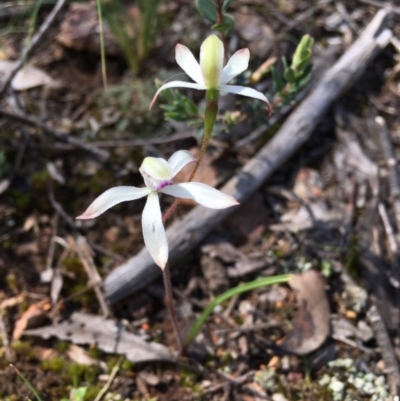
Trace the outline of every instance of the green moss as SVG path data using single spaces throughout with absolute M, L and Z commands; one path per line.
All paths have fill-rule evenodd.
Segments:
M 114 367 L 117 363 L 119 359 L 119 356 L 114 356 L 108 356 L 106 362 L 107 368 L 108 366 L 108 371 L 111 372 Z
M 85 395 L 83 400 L 86 401 L 92 401 L 96 398 L 98 394 L 102 389 L 102 387 L 100 386 L 90 386 L 88 387 L 87 387 Z
M 11 347 L 14 351 L 18 357 L 19 360 L 29 361 L 31 360 L 35 360 L 36 356 L 34 351 L 30 343 L 26 341 L 17 341 L 12 344 Z
M 29 208 L 31 204 L 32 200 L 32 196 L 29 193 L 20 191 L 15 189 L 9 189 L 8 194 L 11 198 L 14 205 L 20 214 L 21 213 L 26 212 Z
M 48 184 L 50 180 L 49 174 L 47 170 L 45 169 L 40 171 L 33 174 L 31 180 L 32 178 L 32 187 L 34 191 L 38 191 L 42 190 L 43 191 L 47 191 Z
M 88 351 L 89 356 L 95 359 L 100 359 L 102 355 L 101 351 L 98 348 L 94 347 L 92 349 L 91 347 Z
M 133 371 L 135 364 L 128 360 L 129 359 L 124 359 L 124 360 L 121 365 L 121 369 L 125 371 Z
M 6 276 L 5 280 L 8 288 L 13 291 L 17 291 L 18 289 L 18 281 L 16 275 L 13 273 L 8 273 Z
M 69 272 L 73 273 L 77 276 L 83 275 L 84 273 L 84 269 L 80 259 L 77 257 L 73 256 L 67 258 L 62 262 L 62 266 Z
M 61 353 L 65 353 L 69 347 L 69 343 L 65 341 L 60 341 L 62 342 L 59 342 L 57 346 L 57 350 Z
M 60 372 L 64 371 L 65 368 L 67 363 L 64 357 L 55 357 L 50 359 L 41 361 L 41 367 L 44 371 L 48 371 L 60 373 Z

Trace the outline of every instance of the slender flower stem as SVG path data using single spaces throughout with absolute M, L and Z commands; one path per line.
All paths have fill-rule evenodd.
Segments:
M 165 304 L 167 308 L 171 321 L 174 332 L 178 346 L 179 354 L 181 356 L 184 352 L 184 344 L 181 336 L 176 317 L 173 305 L 172 288 L 170 273 L 169 268 L 168 262 L 163 270 L 163 276 L 165 292 Z
M 217 0 L 217 23 L 220 25 L 222 25 L 224 21 L 223 8 L 223 1 L 221 0 Z M 226 35 L 222 32 L 220 32 L 221 37 L 224 47 L 224 54 L 225 62 L 228 54 L 228 48 L 227 44 Z
M 216 119 L 218 110 L 218 90 L 207 90 L 206 96 L 207 100 L 207 104 L 204 117 L 204 132 L 202 144 L 198 158 L 197 158 L 195 166 L 192 171 L 188 180 L 188 182 L 192 181 L 199 167 L 206 150 Z M 184 343 L 181 336 L 173 306 L 172 287 L 168 263 L 163 270 L 163 275 L 165 291 L 165 303 L 169 313 L 175 335 L 179 350 L 181 356 L 184 352 Z M 177 198 L 164 215 L 163 218 L 163 224 L 170 217 L 181 201 Z
M 194 167 L 187 182 L 191 182 L 197 172 L 203 158 L 215 123 L 218 111 L 218 91 L 211 89 L 212 90 L 207 90 L 206 94 L 207 104 L 204 117 L 204 132 L 203 139 L 199 155 L 197 159 Z M 165 223 L 175 210 L 179 204 L 181 200 L 176 199 L 164 215 L 163 218 L 163 223 Z

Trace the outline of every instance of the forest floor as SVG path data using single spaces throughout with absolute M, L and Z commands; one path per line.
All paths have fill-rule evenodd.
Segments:
M 400 297 L 400 189 L 396 166 L 400 150 L 400 7 L 393 6 L 387 25 L 393 36 L 392 42 L 378 53 L 360 76 L 330 106 L 307 142 L 244 202 L 171 269 L 175 307 L 183 336 L 210 301 L 223 292 L 262 277 L 295 274 L 288 284 L 275 284 L 236 295 L 216 307 L 183 357 L 177 355 L 177 347 L 164 302 L 164 289 L 161 277 L 117 302 L 108 298 L 101 282 L 143 247 L 141 220 L 144 200 L 122 203 L 98 218 L 83 222 L 75 220 L 104 190 L 119 185 L 144 185 L 138 169 L 145 156 L 167 157 L 181 148 L 197 154 L 201 143 L 201 126 L 177 121 L 165 121 L 162 107 L 169 99 L 161 96 L 151 111 L 147 111 L 158 82 L 184 76 L 175 61 L 174 49 L 177 42 L 189 47 L 197 58 L 201 42 L 211 33 L 211 26 L 197 11 L 193 0 L 166 0 L 148 17 L 141 15 L 140 2 L 126 1 L 117 4 L 124 9 L 120 38 L 107 29 L 104 42 L 107 89 L 103 80 L 96 2 L 67 3 L 24 62 L 23 69 L 0 96 L 0 400 L 82 401 L 87 400 L 376 400 L 388 400 L 400 393 Z M 318 78 L 347 51 L 380 9 L 391 2 L 368 0 L 345 2 L 337 0 L 232 0 L 228 10 L 236 25 L 226 41 L 230 54 L 243 47 L 250 47 L 250 69 L 237 79 L 244 82 L 266 61 L 275 59 L 279 71 L 283 55 L 289 60 L 304 33 L 314 37 L 312 87 L 318 84 Z M 279 132 L 287 116 L 276 103 L 271 118 L 258 100 L 230 95 L 221 97 L 218 122 L 196 180 L 220 188 Z M 11 1 L 0 6 L 0 89 L 26 44 L 54 7 L 55 1 L 43 1 L 39 7 Z M 274 88 L 270 72 L 249 84 L 273 100 Z M 181 88 L 178 93 L 186 94 L 200 109 L 204 107 L 204 92 Z M 153 41 L 134 26 L 140 20 L 156 22 Z M 193 208 L 191 202 L 182 202 L 166 226 L 178 221 Z M 133 41 L 134 53 L 120 51 L 125 38 Z M 166 211 L 173 200 L 163 195 L 161 208 Z M 289 109 L 297 109 L 303 98 L 294 98 Z M 188 173 L 185 169 L 177 178 L 184 181 Z

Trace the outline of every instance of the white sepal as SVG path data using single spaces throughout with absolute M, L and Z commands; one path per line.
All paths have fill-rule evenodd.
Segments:
M 158 89 L 151 102 L 149 107 L 149 111 L 151 109 L 159 94 L 162 91 L 169 88 L 181 87 L 186 88 L 190 88 L 200 90 L 205 90 L 207 89 L 206 85 L 202 84 L 185 82 L 183 81 L 173 81 L 163 85 Z
M 151 256 L 155 262 L 161 269 L 165 268 L 168 258 L 168 244 L 166 235 L 162 220 L 162 216 L 160 207 L 158 193 L 153 192 L 148 195 L 147 201 L 142 216 L 142 226 L 144 242 Z
M 236 205 L 238 205 L 238 203 L 233 197 L 222 192 L 206 184 L 195 182 L 189 182 L 165 187 L 160 192 L 180 198 L 192 199 L 203 206 L 213 209 L 222 209 Z
M 135 200 L 143 197 L 147 195 L 152 191 L 148 188 L 138 188 L 130 186 L 120 186 L 109 189 L 96 198 L 83 214 L 77 217 L 77 219 L 91 219 L 96 217 L 100 215 L 110 208 L 122 202 Z
M 265 95 L 258 91 L 254 89 L 246 87 L 241 86 L 227 85 L 220 85 L 219 88 L 222 91 L 230 93 L 237 94 L 261 100 L 269 104 L 269 102 Z

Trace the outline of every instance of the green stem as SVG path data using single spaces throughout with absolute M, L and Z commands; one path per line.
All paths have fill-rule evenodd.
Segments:
M 200 165 L 205 152 L 217 117 L 218 109 L 218 90 L 210 89 L 206 91 L 206 96 L 207 104 L 204 117 L 204 133 L 201 147 L 200 152 L 195 165 L 193 169 L 187 182 L 191 182 L 193 179 Z M 175 199 L 174 203 L 170 207 L 164 215 L 163 218 L 163 224 L 170 217 L 180 202 L 180 199 Z
M 97 0 L 97 5 L 99 24 L 100 47 L 101 59 L 101 63 L 102 75 L 104 87 L 104 89 L 107 89 L 107 80 L 106 69 L 105 52 L 104 35 L 104 31 L 102 15 L 101 0 Z
M 192 327 L 189 333 L 185 342 L 185 346 L 191 343 L 205 322 L 208 317 L 212 312 L 216 306 L 225 301 L 231 298 L 236 295 L 258 288 L 274 284 L 287 283 L 293 275 L 287 274 L 289 275 L 281 275 L 269 277 L 258 279 L 231 289 L 223 293 L 218 296 L 206 307 Z

